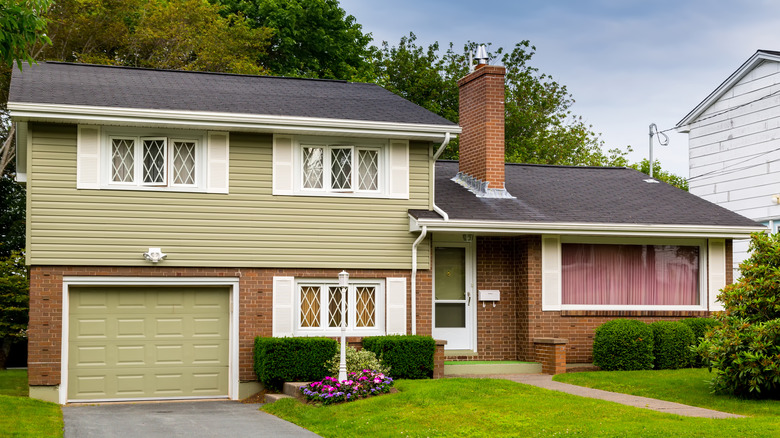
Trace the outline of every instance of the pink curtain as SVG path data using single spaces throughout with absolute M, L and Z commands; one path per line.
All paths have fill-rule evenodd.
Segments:
M 699 246 L 584 244 L 562 244 L 562 269 L 563 304 L 595 305 L 699 305 Z

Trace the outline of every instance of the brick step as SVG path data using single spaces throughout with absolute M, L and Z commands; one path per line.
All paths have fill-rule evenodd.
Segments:
M 535 363 L 470 363 L 466 360 L 457 364 L 444 364 L 444 375 L 476 375 L 499 374 L 538 374 L 542 372 L 542 368 L 541 364 Z

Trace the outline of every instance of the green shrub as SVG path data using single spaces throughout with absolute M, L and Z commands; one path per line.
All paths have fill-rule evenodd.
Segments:
M 780 234 L 755 233 L 751 236 L 750 257 L 740 265 L 741 276 L 737 282 L 726 286 L 718 297 L 725 311 L 716 313 L 715 317 L 722 325 L 713 329 L 699 345 L 696 351 L 706 359 L 714 373 L 713 386 L 715 391 L 726 392 L 743 397 L 755 397 L 780 398 Z
M 605 323 L 596 328 L 593 346 L 593 364 L 604 370 L 644 370 L 653 368 L 653 331 L 647 324 L 636 320 L 626 319 L 616 319 Z
M 720 324 L 715 318 L 703 317 L 701 318 L 688 318 L 680 320 L 680 322 L 686 324 L 692 331 L 695 338 L 695 342 L 692 348 L 693 352 L 697 348 L 699 343 L 703 340 L 705 334 L 712 328 Z M 696 367 L 702 367 L 706 366 L 702 357 L 698 354 L 694 353 L 691 366 Z
M 285 382 L 322 380 L 328 373 L 325 363 L 338 351 L 338 342 L 332 339 L 324 338 L 308 338 L 304 337 L 292 338 L 272 338 L 256 337 L 254 351 L 254 368 L 259 381 L 268 388 L 280 390 Z
M 392 335 L 388 336 L 367 337 L 363 339 L 363 348 L 374 352 L 381 360 L 384 365 L 390 367 L 392 376 L 396 379 L 420 379 L 431 378 L 433 373 L 435 345 L 435 341 L 431 336 L 408 335 Z
M 358 373 L 367 370 L 376 371 L 385 374 L 389 374 L 389 368 L 384 366 L 375 353 L 366 349 L 357 350 L 353 347 L 349 346 L 345 349 L 347 372 L 354 372 Z M 338 352 L 326 363 L 326 367 L 330 373 L 329 376 L 334 377 L 338 376 L 340 360 L 340 352 Z
M 695 338 L 692 330 L 685 324 L 675 321 L 658 321 L 649 325 L 653 332 L 653 343 L 654 369 L 677 369 L 689 366 L 693 357 L 693 353 L 691 348 L 695 343 Z

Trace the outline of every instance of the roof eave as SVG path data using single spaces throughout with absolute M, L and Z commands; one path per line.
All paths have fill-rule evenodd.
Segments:
M 410 215 L 410 232 L 416 232 L 426 227 L 428 232 L 451 232 L 501 234 L 556 234 L 579 235 L 618 236 L 651 237 L 691 237 L 714 238 L 730 238 L 734 239 L 747 238 L 754 232 L 766 230 L 764 226 L 718 226 L 696 225 L 604 223 L 548 222 L 521 222 L 466 220 L 418 219 Z
M 67 105 L 17 102 L 8 102 L 8 108 L 13 119 L 17 121 L 47 121 L 92 124 L 159 125 L 218 130 L 240 130 L 295 134 L 325 134 L 379 137 L 391 137 L 427 140 L 440 140 L 447 132 L 452 136 L 461 133 L 461 128 L 457 125 L 440 125 L 320 118 L 248 114 L 126 108 Z
M 690 131 L 689 125 L 693 122 L 710 106 L 719 99 L 733 86 L 758 64 L 763 61 L 767 60 L 780 62 L 780 55 L 758 50 L 733 73 L 711 93 L 680 121 L 676 125 L 677 132 L 686 133 Z

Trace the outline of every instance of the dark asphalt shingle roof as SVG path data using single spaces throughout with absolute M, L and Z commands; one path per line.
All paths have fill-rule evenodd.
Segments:
M 21 71 L 14 67 L 8 102 L 117 107 L 140 109 L 175 110 L 339 119 L 419 124 L 456 126 L 455 124 L 374 84 L 292 78 L 144 69 L 83 64 L 43 62 L 26 67 Z
M 453 219 L 463 220 L 506 221 L 548 223 L 599 223 L 665 225 L 736 226 L 759 226 L 754 221 L 665 183 L 647 183 L 648 176 L 633 169 L 609 167 L 587 167 L 510 164 L 505 165 L 506 189 L 517 199 L 493 199 L 479 198 L 450 179 L 458 173 L 458 162 L 440 161 L 436 163 L 435 203 Z M 424 210 L 409 210 L 412 217 L 438 219 L 438 214 Z

